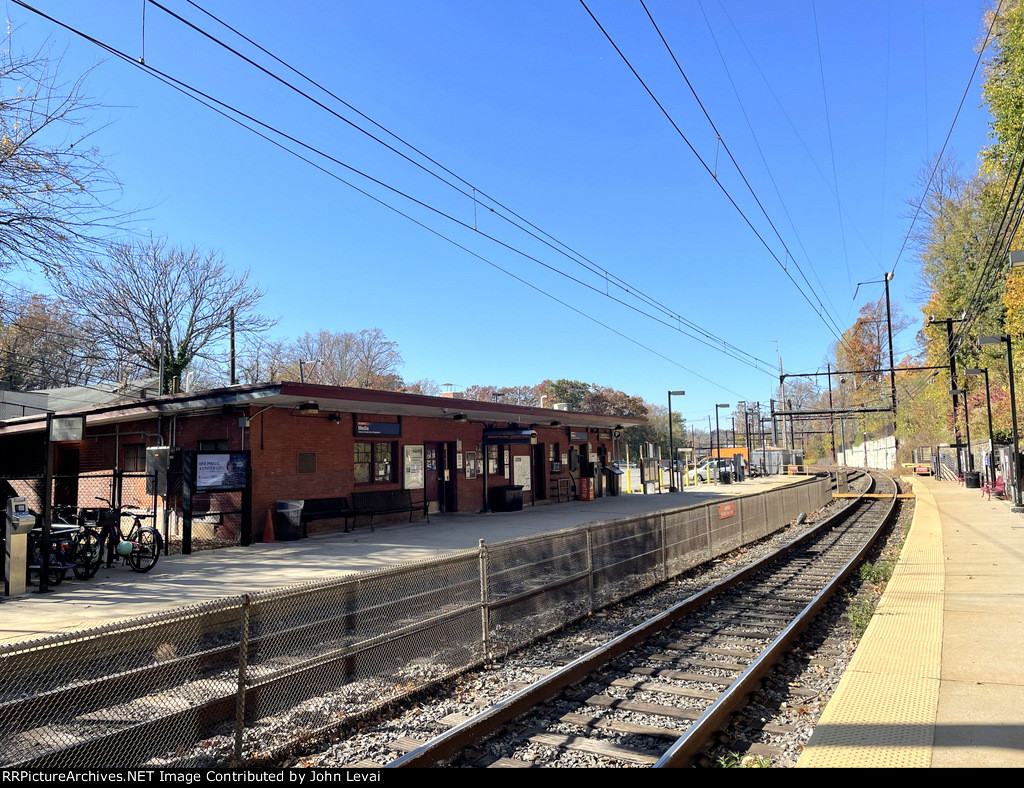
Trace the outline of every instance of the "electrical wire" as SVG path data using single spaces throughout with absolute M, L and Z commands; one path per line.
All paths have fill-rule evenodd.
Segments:
M 214 97 L 155 68 L 150 64 L 141 63 L 125 53 L 81 31 L 46 14 L 19 0 L 14 0 L 17 4 L 99 47 L 110 54 L 146 72 L 268 141 L 335 178 L 346 185 L 390 208 L 406 218 L 410 217 L 322 167 L 246 124 L 254 124 L 337 165 L 342 167 L 395 194 L 466 229 L 475 229 L 468 224 L 325 153 L 219 100 Z M 729 357 L 767 374 L 775 374 L 763 368 L 769 364 L 705 332 L 703 337 L 684 330 L 679 326 L 656 317 L 546 263 L 489 234 L 474 230 L 480 235 L 510 251 L 522 256 L 598 294 L 608 297 L 629 309 L 651 318 Z M 441 237 L 452 241 L 442 234 L 436 233 Z M 506 269 L 498 269 L 509 275 Z M 422 223 L 415 222 L 425 228 Z
M 464 196 L 472 199 L 485 198 L 513 216 L 517 222 L 490 206 L 486 206 L 491 212 L 601 278 L 605 283 L 609 283 L 660 311 L 673 320 L 689 327 L 717 345 L 722 343 L 734 353 L 747 356 L 761 363 L 767 363 L 718 338 L 713 332 L 706 330 L 609 271 L 539 228 L 410 143 L 336 95 L 321 84 L 306 75 L 191 0 L 186 0 L 189 4 L 312 85 L 316 87 L 426 160 L 463 184 L 466 188 L 460 188 L 449 181 L 328 107 L 292 84 L 266 69 L 213 35 L 168 9 L 156 0 L 146 0 L 173 18 L 315 104 L 425 172 L 447 184 Z M 591 289 L 600 294 L 600 288 L 588 285 Z M 628 306 L 623 300 L 612 298 L 622 304 Z M 477 229 L 475 221 L 472 229 Z
M 694 155 L 746 224 L 783 271 L 828 330 L 839 339 L 841 335 L 838 325 L 831 325 L 826 316 L 827 312 L 822 304 L 822 312 L 817 308 L 803 289 L 789 271 L 786 265 L 779 257 L 723 184 L 712 169 L 698 152 L 671 115 L 637 71 L 625 54 L 586 4 L 585 0 L 579 1 L 597 26 L 673 128 Z M 793 259 L 799 271 L 799 265 L 786 249 L 786 259 Z M 769 221 L 778 236 L 777 228 Z

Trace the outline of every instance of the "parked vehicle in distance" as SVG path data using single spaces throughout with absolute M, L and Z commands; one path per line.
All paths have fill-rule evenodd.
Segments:
M 687 477 L 687 482 L 692 484 L 697 482 L 703 483 L 708 481 L 709 475 L 713 480 L 717 480 L 723 472 L 735 473 L 733 460 L 724 458 L 706 458 L 697 464 L 696 468 L 688 472 Z M 717 462 L 717 472 L 714 470 Z
M 635 468 L 638 466 L 632 462 L 628 462 L 624 460 L 617 460 L 612 464 L 616 467 L 621 468 Z

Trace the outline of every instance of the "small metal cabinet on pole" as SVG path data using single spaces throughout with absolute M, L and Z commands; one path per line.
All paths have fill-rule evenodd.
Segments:
M 10 497 L 7 502 L 5 526 L 6 530 L 5 551 L 5 591 L 7 596 L 19 596 L 25 594 L 26 588 L 27 558 L 27 543 L 28 535 L 35 525 L 37 519 L 28 510 L 26 499 L 22 497 Z

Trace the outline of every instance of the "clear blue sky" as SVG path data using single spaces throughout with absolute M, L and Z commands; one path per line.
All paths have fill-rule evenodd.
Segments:
M 647 7 L 782 240 L 747 190 L 639 2 L 587 0 L 587 5 L 676 123 L 677 132 L 582 5 L 574 0 L 490 0 L 283 2 L 203 0 L 200 5 L 491 197 L 474 200 L 439 181 L 149 4 L 138 2 L 37 0 L 35 7 L 235 107 L 463 223 L 467 228 L 322 158 L 321 165 L 440 233 L 440 237 L 25 9 L 3 0 L 17 48 L 35 49 L 49 37 L 70 75 L 97 63 L 86 90 L 106 106 L 95 141 L 124 185 L 126 204 L 147 206 L 139 226 L 176 244 L 213 248 L 267 289 L 264 311 L 280 319 L 276 335 L 379 327 L 400 345 L 407 380 L 510 386 L 563 377 L 609 385 L 664 405 L 667 389 L 688 391 L 673 407 L 700 424 L 718 403 L 768 399 L 778 379 L 680 333 L 676 314 L 774 368 L 780 353 L 787 372 L 817 371 L 836 337 L 807 301 L 820 299 L 841 329 L 851 324 L 864 300 L 882 295 L 881 277 L 896 264 L 891 293 L 915 321 L 895 342 L 898 353 L 912 349 L 919 322 L 918 265 L 909 247 L 895 263 L 908 230 L 914 176 L 941 147 L 976 62 L 984 0 L 818 0 L 647 0 Z M 251 56 L 354 122 L 367 123 L 182 0 L 162 3 Z M 971 169 L 988 133 L 978 71 L 948 148 Z M 517 229 L 485 208 L 495 200 L 584 257 L 598 274 Z M 605 296 L 605 292 L 659 316 L 660 323 Z M 711 177 L 689 144 L 719 176 Z M 565 271 L 591 288 L 549 270 Z

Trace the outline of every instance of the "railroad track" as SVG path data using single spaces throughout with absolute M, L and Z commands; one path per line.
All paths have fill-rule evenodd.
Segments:
M 782 550 L 694 596 L 564 666 L 512 696 L 470 718 L 448 720 L 455 726 L 387 765 L 393 767 L 449 765 L 510 767 L 570 765 L 581 751 L 609 766 L 682 767 L 692 762 L 797 641 L 802 632 L 864 556 L 896 512 L 897 485 L 886 476 L 877 476 L 868 493 L 878 487 L 886 498 L 864 497 Z
M 360 680 L 351 666 L 365 651 L 388 647 L 389 642 L 425 625 L 423 615 L 390 626 L 385 635 L 355 644 L 345 638 L 349 618 L 393 617 L 388 598 L 351 613 L 345 594 L 332 598 L 333 608 L 310 615 L 307 589 L 278 601 L 274 614 L 280 619 L 269 634 L 256 634 L 240 642 L 238 612 L 227 610 L 195 617 L 189 638 L 181 640 L 182 623 L 177 620 L 145 620 L 113 642 L 101 632 L 65 642 L 47 650 L 44 664 L 35 647 L 3 655 L 8 689 L 0 695 L 0 750 L 7 750 L 0 757 L 6 766 L 35 767 L 69 764 L 91 766 L 138 763 L 138 753 L 150 748 L 156 754 L 174 726 L 213 735 L 236 717 L 239 694 L 239 667 L 262 657 L 258 672 L 254 672 L 243 688 L 244 709 L 259 709 L 263 696 L 287 695 L 327 672 L 338 677 L 337 686 L 356 687 L 365 684 L 366 705 L 357 709 L 344 697 L 327 718 L 350 722 L 371 718 L 381 708 L 401 702 L 404 694 L 392 695 L 381 701 L 373 680 Z M 410 681 L 407 695 L 421 694 L 451 677 L 451 672 L 433 664 L 423 668 L 431 677 Z M 427 588 L 421 608 L 439 616 L 445 603 Z M 292 732 L 270 735 L 276 747 L 293 747 Z M 18 677 L 32 675 L 32 692 L 26 692 Z M 326 633 L 323 620 L 329 616 L 336 638 Z M 263 753 L 264 762 L 273 758 L 268 747 Z M 136 687 L 140 682 L 147 690 L 140 696 Z M 280 716 L 288 724 L 289 711 Z

